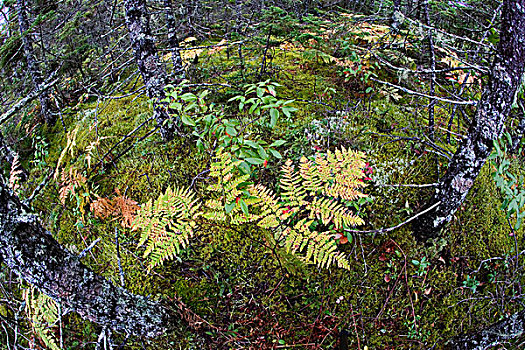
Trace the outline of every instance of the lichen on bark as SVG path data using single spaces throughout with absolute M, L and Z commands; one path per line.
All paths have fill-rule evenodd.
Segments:
M 414 229 L 417 237 L 421 240 L 425 240 L 436 237 L 444 226 L 453 218 L 454 214 L 463 202 L 491 152 L 494 140 L 501 134 L 502 128 L 520 85 L 525 65 L 525 0 L 506 0 L 503 5 L 502 16 L 503 21 L 497 53 L 491 68 L 488 83 L 484 90 L 474 118 L 467 134 L 449 163 L 446 174 L 440 181 L 431 203 L 440 203 L 435 210 L 429 212 L 415 220 Z
M 82 263 L 79 259 L 64 248 L 46 231 L 35 216 L 29 213 L 27 209 L 7 187 L 5 181 L 0 176 L 0 247 L 0 255 L 3 262 L 23 279 L 60 303 L 79 313 L 82 317 L 117 331 L 140 336 L 151 337 L 164 333 L 167 329 L 169 317 L 167 309 L 160 303 L 139 295 L 135 295 L 122 288 L 116 286 L 104 278 L 96 274 Z

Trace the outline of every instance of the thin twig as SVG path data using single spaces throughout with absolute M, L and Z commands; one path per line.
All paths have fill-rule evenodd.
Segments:
M 244 41 L 238 41 L 229 43 L 221 44 L 210 45 L 200 46 L 188 47 L 184 47 L 176 48 L 177 51 L 184 51 L 201 49 L 214 48 L 219 47 L 232 46 L 240 44 L 242 44 L 246 41 L 242 40 Z M 170 51 L 170 49 L 164 49 L 162 50 L 158 50 L 161 51 Z
M 81 259 L 101 240 L 101 238 L 99 237 L 86 248 L 78 255 L 78 259 L 80 260 Z
M 495 48 L 491 45 L 488 45 L 484 43 L 465 37 L 456 35 L 437 28 L 426 25 L 419 21 L 414 20 L 408 17 L 403 17 L 415 25 L 420 26 L 426 29 L 434 30 L 440 33 L 454 38 L 460 40 L 466 41 L 477 45 L 478 46 L 482 46 L 489 49 L 493 50 Z
M 354 329 L 356 334 L 356 337 L 358 345 L 358 350 L 361 350 L 360 342 L 360 338 L 358 333 L 357 326 L 355 319 L 355 314 L 353 310 L 353 306 L 354 305 L 350 304 L 352 317 Z
M 116 226 L 115 229 L 115 235 L 116 253 L 117 255 L 119 272 L 121 285 L 123 288 L 125 285 L 124 272 L 121 264 L 121 260 L 119 246 L 118 234 L 118 230 Z
M 396 88 L 408 94 L 424 97 L 432 100 L 436 100 L 447 103 L 459 105 L 476 105 L 478 101 L 470 101 L 452 100 L 435 96 L 433 96 L 423 93 L 408 89 L 402 86 L 384 81 L 371 77 L 370 76 L 370 80 L 386 85 L 392 87 Z
M 383 313 L 398 283 L 401 278 L 401 276 L 406 268 L 406 264 L 405 264 L 400 272 L 397 277 L 392 288 L 390 290 L 385 302 L 377 315 L 375 319 L 377 320 Z
M 204 174 L 209 172 L 210 170 L 208 169 L 206 170 L 205 170 L 196 175 L 192 180 L 191 185 L 190 183 L 190 188 L 193 188 L 194 184 L 197 179 L 201 178 L 201 175 L 205 175 Z
M 114 149 L 137 131 L 140 129 L 149 122 L 155 118 L 152 116 L 146 120 L 134 129 L 127 134 L 120 140 L 109 149 L 101 158 L 101 159 L 97 165 L 92 169 L 90 174 L 99 166 L 103 164 L 105 158 L 109 156 Z
M 28 103 L 51 87 L 58 83 L 61 79 L 57 78 L 49 82 L 42 84 L 38 90 L 35 90 L 20 100 L 16 103 L 8 110 L 0 116 L 0 125 L 6 122 L 9 118 L 20 110 Z
M 376 184 L 372 186 L 381 187 L 404 187 L 419 188 L 434 187 L 440 185 L 437 183 L 431 183 L 427 184 Z
M 25 199 L 23 202 L 23 204 L 29 207 L 32 202 L 36 197 L 48 183 L 49 180 L 51 179 L 54 172 L 52 172 L 47 175 L 46 176 L 42 182 L 38 185 L 32 193 L 29 198 Z
M 398 248 L 401 252 L 404 258 L 404 266 L 403 268 L 405 277 L 405 281 L 407 289 L 407 294 L 408 294 L 411 305 L 412 311 L 412 316 L 414 320 L 414 325 L 417 329 L 417 322 L 413 301 L 411 294 L 410 288 L 408 283 L 407 264 L 407 257 L 403 250 L 397 243 L 397 242 L 391 239 L 390 241 L 394 243 Z
M 441 204 L 441 201 L 439 201 L 427 209 L 404 221 L 397 225 L 392 227 L 373 230 L 355 230 L 345 229 L 346 232 L 359 233 L 384 233 L 392 231 L 412 221 L 418 217 L 430 211 L 436 207 L 440 204 Z

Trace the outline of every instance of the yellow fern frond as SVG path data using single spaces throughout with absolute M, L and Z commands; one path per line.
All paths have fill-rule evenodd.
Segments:
M 171 259 L 189 244 L 189 238 L 195 235 L 196 220 L 201 216 L 200 204 L 195 197 L 195 193 L 189 189 L 176 188 L 173 190 L 169 187 L 165 193 L 161 194 L 155 202 L 151 200 L 144 204 L 137 213 L 137 217 L 133 223 L 133 229 L 139 229 L 143 231 L 138 245 L 140 246 L 148 242 L 144 255 L 146 257 L 150 257 L 149 269 L 161 264 L 165 261 Z
M 306 192 L 304 188 L 301 184 L 301 178 L 296 172 L 292 161 L 288 160 L 282 167 L 282 177 L 280 182 L 281 186 L 281 197 L 284 202 L 288 205 L 292 207 L 299 207 L 304 204 L 304 200 L 306 196 Z
M 9 186 L 12 190 L 16 192 L 20 187 L 20 181 L 21 177 L 20 175 L 24 173 L 22 172 L 18 154 L 16 154 L 11 165 L 10 173 L 9 178 Z
M 55 350 L 60 350 L 57 339 L 54 333 L 54 327 L 59 317 L 59 308 L 55 301 L 46 295 L 35 290 L 36 289 L 32 287 L 24 290 L 23 294 L 26 304 L 26 312 L 31 322 L 31 325 L 35 334 L 40 338 L 48 349 Z
M 314 162 L 303 157 L 300 161 L 297 171 L 291 160 L 286 161 L 281 170 L 282 175 L 280 181 L 281 196 L 279 197 L 270 189 L 262 185 L 250 185 L 248 175 L 242 175 L 238 168 L 240 161 L 232 161 L 232 155 L 219 148 L 210 168 L 210 175 L 212 182 L 207 188 L 209 196 L 202 207 L 195 198 L 195 194 L 188 189 L 169 189 L 156 200 L 143 204 L 134 223 L 134 227 L 143 230 L 139 245 L 147 244 L 144 255 L 150 259 L 150 268 L 161 264 L 168 259 L 172 259 L 184 248 L 188 246 L 190 237 L 194 235 L 196 218 L 200 217 L 206 220 L 237 226 L 248 223 L 255 223 L 258 227 L 271 231 L 275 240 L 286 252 L 296 255 L 302 260 L 313 263 L 324 269 L 334 264 L 341 268 L 349 269 L 349 263 L 343 254 L 337 250 L 337 243 L 332 232 L 318 232 L 318 228 L 327 230 L 333 226 L 339 230 L 345 227 L 363 224 L 363 220 L 347 208 L 347 201 L 366 196 L 358 190 L 365 186 L 362 182 L 364 164 L 363 153 L 343 149 L 323 155 L 317 154 Z

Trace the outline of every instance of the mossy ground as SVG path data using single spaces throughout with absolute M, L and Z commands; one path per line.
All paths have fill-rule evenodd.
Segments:
M 239 227 L 202 227 L 187 249 L 174 260 L 148 273 L 142 247 L 136 246 L 141 233 L 122 228 L 117 220 L 95 218 L 89 209 L 89 203 L 98 197 L 111 197 L 117 191 L 140 203 L 156 197 L 169 186 L 194 186 L 198 191 L 207 181 L 195 177 L 208 167 L 209 155 L 198 152 L 190 138 L 179 138 L 167 143 L 162 142 L 156 132 L 144 137 L 155 126 L 153 121 L 146 122 L 151 114 L 151 105 L 144 96 L 109 100 L 99 104 L 95 100 L 81 103 L 64 117 L 66 134 L 59 123 L 52 128 L 34 126 L 31 132 L 46 139 L 46 166 L 36 167 L 38 161 L 29 157 L 24 165 L 32 171 L 23 191 L 28 195 L 50 168 L 54 169 L 74 130 L 78 128 L 74 146 L 62 159 L 61 169 L 76 168 L 88 180 L 62 203 L 59 198 L 60 180 L 51 182 L 33 204 L 57 239 L 77 254 L 98 238 L 102 239 L 82 261 L 119 285 L 120 279 L 115 239 L 118 234 L 125 286 L 133 292 L 158 298 L 177 298 L 217 329 L 197 330 L 181 323 L 170 334 L 149 341 L 127 340 L 128 348 L 248 349 L 271 348 L 333 349 L 338 343 L 340 330 L 348 330 L 350 349 L 405 349 L 439 347 L 450 337 L 495 321 L 518 309 L 520 259 L 511 259 L 522 246 L 522 231 L 511 236 L 489 168 L 485 167 L 474 188 L 441 240 L 429 247 L 417 242 L 408 225 L 387 234 L 355 234 L 352 242 L 340 248 L 351 258 L 351 270 L 320 269 L 285 254 L 270 243 L 266 233 L 248 225 Z M 427 112 L 425 108 L 415 109 L 409 97 L 390 101 L 381 93 L 365 93 L 367 86 L 381 92 L 381 86 L 361 81 L 359 76 L 345 81 L 341 68 L 327 58 L 306 56 L 299 43 L 289 39 L 293 47 L 277 44 L 269 49 L 265 71 L 261 77 L 261 47 L 249 44 L 243 47 L 243 63 L 239 59 L 237 47 L 208 55 L 204 52 L 200 61 L 188 74 L 196 81 L 240 83 L 271 79 L 283 85 L 277 92 L 285 99 L 297 99 L 294 104 L 299 110 L 292 121 L 281 121 L 270 137 L 287 139 L 288 147 L 281 150 L 285 157 L 296 159 L 302 154 L 312 154 L 315 147 L 348 146 L 366 151 L 374 173 L 373 180 L 367 191 L 375 200 L 362 211 L 369 228 L 392 226 L 423 209 L 430 189 L 383 187 L 378 185 L 436 182 L 439 164 L 417 141 L 386 136 L 421 126 Z M 334 110 L 342 111 L 347 124 L 343 132 L 329 131 L 331 139 L 327 144 L 315 144 L 305 138 L 305 131 L 313 121 L 335 116 Z M 66 344 L 70 347 L 93 348 L 100 329 L 72 315 L 67 320 Z M 212 86 L 215 103 L 224 103 L 239 91 Z M 338 37 L 336 32 L 327 42 L 310 42 L 317 50 L 329 52 Z M 274 162 L 261 176 L 269 184 L 278 173 L 278 162 Z M 115 147 L 119 140 L 143 123 L 143 127 Z M 26 138 L 19 147 L 22 151 L 34 148 Z M 430 263 L 425 269 L 417 266 L 424 259 Z M 475 289 L 464 283 L 469 280 L 478 282 Z M 480 265 L 483 261 L 495 257 L 503 258 Z M 118 336 L 114 344 L 120 344 L 125 338 Z M 454 146 L 443 143 L 443 147 L 452 150 Z M 336 26 L 336 20 L 325 24 Z

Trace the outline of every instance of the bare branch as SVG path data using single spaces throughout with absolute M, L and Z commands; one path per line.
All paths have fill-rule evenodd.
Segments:
M 396 88 L 408 94 L 424 97 L 430 99 L 441 101 L 447 103 L 459 105 L 476 105 L 478 101 L 468 101 L 452 100 L 435 96 L 433 96 L 408 89 L 404 87 L 394 84 L 387 82 L 371 77 L 370 79 L 374 81 L 385 85 L 388 86 Z

